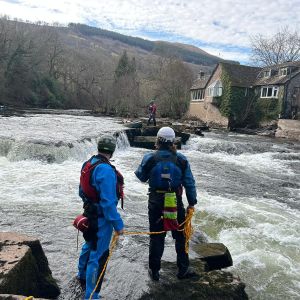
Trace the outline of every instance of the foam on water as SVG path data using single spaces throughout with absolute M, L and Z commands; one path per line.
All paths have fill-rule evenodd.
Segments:
M 295 293 L 300 270 L 300 251 L 299 247 L 300 243 L 300 217 L 299 212 L 289 208 L 285 204 L 269 199 L 243 198 L 233 199 L 229 197 L 216 197 L 206 193 L 202 193 L 202 212 L 197 214 L 197 226 L 206 233 L 209 240 L 222 242 L 229 248 L 234 260 L 234 265 L 231 270 L 242 277 L 248 285 L 249 292 L 254 298 L 265 299 L 282 299 L 278 295 L 288 295 L 290 290 L 299 296 L 299 291 Z M 261 295 L 258 297 L 258 291 Z
M 2 138 L 9 138 L 15 140 L 26 141 L 55 142 L 62 142 L 67 143 L 85 139 L 86 138 L 95 138 L 102 134 L 114 132 L 123 129 L 123 125 L 119 124 L 118 120 L 106 117 L 79 116 L 65 115 L 54 115 L 50 114 L 36 115 L 31 115 L 29 114 L 22 117 L 1 117 L 0 120 L 1 129 L 0 136 Z
M 209 241 L 223 242 L 229 249 L 233 257 L 234 266 L 230 270 L 235 274 L 239 275 L 247 285 L 247 291 L 252 299 L 300 299 L 300 245 L 299 184 L 300 180 L 299 145 L 276 142 L 269 139 L 232 134 L 228 135 L 211 133 L 204 138 L 192 137 L 182 152 L 188 157 L 197 183 L 198 199 L 197 212 L 194 220 L 196 231 L 202 231 Z M 113 119 L 77 116 L 51 115 L 28 115 L 24 118 L 16 117 L 0 119 L 1 132 L 0 147 L 0 218 L 1 230 L 10 230 L 23 232 L 34 235 L 41 239 L 54 274 L 62 285 L 70 278 L 70 274 L 76 270 L 76 233 L 71 225 L 73 217 L 82 210 L 82 203 L 77 194 L 80 169 L 84 160 L 96 152 L 97 138 L 104 133 L 123 129 Z M 147 150 L 130 148 L 125 135 L 120 132 L 113 162 L 121 171 L 125 178 L 125 211 L 121 213 L 128 228 L 147 230 L 147 185 L 139 182 L 133 173 Z M 136 264 L 144 263 L 147 258 L 144 253 L 149 240 L 126 237 L 121 242 L 121 249 L 134 249 L 133 256 L 142 257 L 143 261 L 135 260 Z M 112 272 L 116 272 L 122 260 L 123 251 L 115 253 L 115 262 L 111 263 Z M 174 259 L 174 250 L 171 241 L 167 240 L 165 259 Z
M 122 125 L 118 124 L 115 119 L 107 118 L 102 118 L 58 115 L 45 115 L 41 116 L 35 115 L 25 115 L 25 117 L 8 117 L 0 119 L 1 128 L 3 128 L 0 134 L 0 155 L 6 156 L 10 161 L 33 160 L 38 160 L 50 163 L 56 162 L 60 163 L 68 159 L 79 160 L 85 160 L 97 147 L 97 140 L 102 134 L 118 132 L 117 145 L 117 149 L 122 150 L 130 146 L 125 133 L 124 134 Z

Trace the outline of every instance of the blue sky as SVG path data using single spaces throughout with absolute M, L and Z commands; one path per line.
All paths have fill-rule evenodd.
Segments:
M 286 26 L 293 30 L 300 30 L 300 0 L 253 0 L 249 1 L 224 0 L 220 1 L 214 0 L 103 0 L 51 0 L 0 0 L 0 14 L 25 20 L 36 21 L 57 22 L 65 25 L 70 22 L 78 22 L 134 36 L 138 36 L 147 39 L 187 43 L 198 47 L 212 54 L 225 59 L 237 60 L 243 63 L 250 63 L 250 35 L 261 34 L 268 36 L 275 34 L 281 27 Z

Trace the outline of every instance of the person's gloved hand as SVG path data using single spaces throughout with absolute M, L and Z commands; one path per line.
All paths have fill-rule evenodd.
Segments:
M 123 235 L 124 233 L 124 229 L 120 229 L 122 230 L 116 231 L 117 236 L 118 235 Z
M 194 211 L 195 209 L 193 205 L 188 205 L 187 209 L 186 210 L 188 214 L 189 211 L 190 210 Z

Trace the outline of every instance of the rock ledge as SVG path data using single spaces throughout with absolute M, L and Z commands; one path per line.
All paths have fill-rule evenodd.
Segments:
M 9 297 L 17 297 L 15 296 L 7 296 L 4 298 L 3 294 L 23 295 L 32 296 L 39 298 L 56 298 L 60 292 L 59 288 L 53 277 L 50 269 L 48 265 L 48 261 L 38 239 L 21 234 L 6 232 L 0 232 L 0 294 L 2 294 L 1 299 L 19 299 L 17 298 L 6 298 Z

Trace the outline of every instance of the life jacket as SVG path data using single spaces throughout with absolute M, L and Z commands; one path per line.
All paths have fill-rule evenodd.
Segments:
M 116 185 L 116 189 L 117 199 L 122 201 L 121 202 L 121 206 L 123 210 L 124 194 L 124 178 L 120 172 L 105 158 L 101 156 L 99 160 L 96 162 L 92 164 L 92 161 L 94 157 L 99 158 L 99 156 L 94 156 L 91 158 L 86 162 L 85 162 L 81 171 L 80 180 L 80 186 L 86 200 L 90 200 L 94 202 L 98 202 L 102 199 L 99 198 L 99 194 L 95 187 L 91 184 L 92 176 L 94 169 L 99 165 L 104 163 L 108 164 L 112 167 L 115 172 L 117 180 Z
M 182 179 L 186 166 L 186 161 L 175 154 L 173 154 L 167 157 L 164 157 L 156 153 L 150 160 L 146 167 L 150 173 L 149 180 L 150 189 L 160 190 L 165 191 L 177 191 L 182 188 Z

